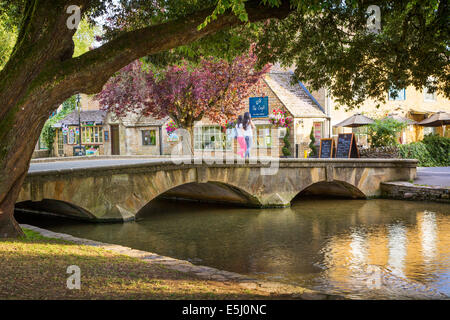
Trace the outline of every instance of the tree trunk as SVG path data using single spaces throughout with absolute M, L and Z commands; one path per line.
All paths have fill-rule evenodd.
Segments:
M 112 74 L 138 58 L 163 51 L 192 42 L 223 29 L 243 23 L 230 11 L 221 15 L 201 30 L 196 29 L 215 8 L 203 10 L 175 20 L 125 33 L 97 49 L 88 52 L 76 58 L 72 58 L 74 46 L 72 39 L 75 30 L 69 30 L 66 26 L 67 15 L 66 8 L 70 5 L 78 5 L 84 10 L 88 10 L 93 2 L 86 0 L 58 0 L 48 1 L 28 0 L 25 12 L 15 48 L 8 62 L 0 73 L 0 237 L 16 237 L 23 234 L 14 217 L 14 206 L 27 173 L 34 148 L 44 124 L 50 115 L 64 100 L 77 93 L 97 93 Z M 291 12 L 290 4 L 286 1 L 278 8 L 263 7 L 257 0 L 246 2 L 249 17 L 251 21 L 262 20 L 274 17 L 283 18 Z M 193 155 L 193 127 L 190 127 L 191 151 Z
M 33 103 L 33 99 L 27 103 L 10 109 L 10 114 L 13 113 L 12 119 L 0 121 L 0 129 L 2 132 L 0 142 L 0 222 L 0 237 L 16 237 L 24 234 L 13 217 L 16 199 L 18 198 L 24 180 L 27 174 L 31 158 L 36 144 L 43 126 L 48 116 L 42 116 L 45 112 L 39 112 L 39 107 L 43 105 Z M 24 111 L 33 107 L 36 111 L 35 113 L 28 113 Z M 49 109 L 53 107 L 47 106 Z
M 195 155 L 194 144 L 194 126 L 192 125 L 190 126 L 189 126 L 185 129 L 189 132 L 190 142 L 190 152 L 191 156 L 193 156 Z

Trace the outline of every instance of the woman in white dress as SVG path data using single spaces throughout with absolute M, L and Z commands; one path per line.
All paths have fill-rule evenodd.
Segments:
M 246 144 L 245 158 L 250 157 L 250 150 L 252 145 L 253 135 L 253 130 L 255 127 L 251 119 L 250 113 L 246 112 L 244 115 L 242 126 L 242 130 L 243 134 Z

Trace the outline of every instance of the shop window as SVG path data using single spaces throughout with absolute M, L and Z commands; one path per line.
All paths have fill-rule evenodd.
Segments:
M 323 122 L 314 122 L 313 125 L 314 130 L 315 144 L 320 144 L 320 139 L 324 138 L 323 137 Z
M 433 134 L 437 133 L 436 132 L 436 128 L 434 127 L 424 127 L 423 131 L 424 133 L 424 135 Z
M 405 89 L 395 90 L 394 91 L 393 89 L 389 91 L 389 100 L 392 101 L 402 101 L 406 100 L 406 94 Z
M 155 146 L 156 144 L 156 131 L 154 130 L 142 130 L 142 145 L 147 146 Z
M 353 127 L 352 130 L 352 134 L 353 132 L 356 138 L 358 146 L 359 145 L 367 146 L 368 144 L 368 127 L 366 126 L 361 126 L 359 127 Z
M 200 127 L 194 127 L 194 150 L 231 150 L 232 140 L 226 139 L 226 135 L 222 132 L 220 126 L 204 126 Z
M 59 130 L 57 136 L 57 140 L 58 154 L 59 156 L 63 156 L 64 154 L 64 147 L 63 142 L 64 142 L 63 138 L 63 134 L 61 130 Z
M 99 144 L 103 143 L 103 128 L 99 126 L 87 127 L 86 126 L 81 128 L 82 144 Z
M 272 144 L 271 126 L 267 125 L 258 125 L 257 127 L 256 125 L 257 139 L 257 147 L 260 148 L 271 148 Z
M 72 145 L 79 144 L 79 135 L 77 134 L 78 130 L 78 128 L 76 127 L 70 127 L 68 130 L 68 139 L 67 137 L 68 144 Z
M 339 133 L 339 129 L 338 127 L 334 127 L 333 125 L 332 130 L 332 137 L 337 137 Z

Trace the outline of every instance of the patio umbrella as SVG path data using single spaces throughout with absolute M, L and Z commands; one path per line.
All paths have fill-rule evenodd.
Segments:
M 396 114 L 390 114 L 384 119 L 390 118 L 388 119 L 393 119 L 399 122 L 404 122 L 408 125 L 412 125 L 417 124 L 417 122 L 413 120 L 400 116 Z
M 358 127 L 370 124 L 374 122 L 374 120 L 365 116 L 361 114 L 356 114 L 335 125 L 333 126 L 336 127 Z
M 429 127 L 437 127 L 450 124 L 450 114 L 445 112 L 439 111 L 441 112 L 437 112 L 428 118 L 418 123 L 419 125 Z

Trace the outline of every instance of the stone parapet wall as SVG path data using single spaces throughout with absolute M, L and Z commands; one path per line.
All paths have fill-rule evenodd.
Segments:
M 49 157 L 50 153 L 50 151 L 48 150 L 36 150 L 33 152 L 32 159 L 40 158 L 44 158 Z
M 359 149 L 361 159 L 362 158 L 381 158 L 385 159 L 400 158 L 398 147 L 394 146 L 389 146 L 387 147 L 370 148 L 364 149 Z
M 381 191 L 382 197 L 401 200 L 433 201 L 446 203 L 450 203 L 450 187 L 429 186 L 417 185 L 407 182 L 382 182 L 381 185 Z

